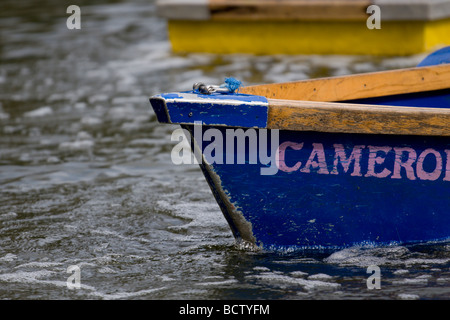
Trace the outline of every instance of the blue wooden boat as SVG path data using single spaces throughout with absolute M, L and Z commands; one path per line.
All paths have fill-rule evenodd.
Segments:
M 151 97 L 150 101 L 159 122 L 181 124 L 207 181 L 238 243 L 255 249 L 278 250 L 313 249 L 338 249 L 355 245 L 387 245 L 449 240 L 450 233 L 450 46 L 430 55 L 415 68 L 369 73 L 364 74 L 240 88 L 237 93 L 232 80 L 221 86 L 194 85 L 193 91 L 162 94 Z

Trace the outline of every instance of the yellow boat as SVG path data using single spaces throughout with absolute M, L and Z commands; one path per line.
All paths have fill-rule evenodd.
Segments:
M 169 36 L 174 52 L 201 52 L 225 54 L 234 53 L 267 54 L 352 54 L 375 55 L 407 55 L 425 52 L 450 44 L 450 0 L 223 0 L 158 0 L 156 4 L 158 15 L 167 19 Z

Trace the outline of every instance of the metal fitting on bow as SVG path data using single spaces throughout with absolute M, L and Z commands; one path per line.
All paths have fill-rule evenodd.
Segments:
M 231 91 L 226 87 L 219 86 L 215 85 L 205 85 L 204 83 L 198 82 L 193 85 L 193 89 L 195 93 L 196 92 L 203 94 L 220 93 L 230 93 Z
M 225 83 L 219 86 L 215 85 L 205 85 L 204 83 L 200 82 L 194 83 L 193 88 L 194 92 L 203 94 L 220 93 L 225 94 L 229 93 L 233 93 L 237 90 L 238 90 L 241 85 L 240 81 L 233 78 L 225 78 Z

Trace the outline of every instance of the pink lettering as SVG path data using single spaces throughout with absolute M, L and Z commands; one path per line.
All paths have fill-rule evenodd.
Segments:
M 446 156 L 446 168 L 445 175 L 443 180 L 446 181 L 450 181 L 450 150 L 445 150 Z
M 372 146 L 368 146 L 369 150 L 368 169 L 367 173 L 366 173 L 365 177 L 371 177 L 384 178 L 388 176 L 391 172 L 391 171 L 385 168 L 380 172 L 378 173 L 375 172 L 375 166 L 376 164 L 380 165 L 384 163 L 385 159 L 385 156 L 382 156 L 378 155 L 378 152 L 382 152 L 386 155 L 392 148 L 387 146 L 383 147 Z
M 301 150 L 303 146 L 303 143 L 296 143 L 288 141 L 287 141 L 279 145 L 278 152 L 277 166 L 279 170 L 286 172 L 291 172 L 295 171 L 299 169 L 301 165 L 301 162 L 297 162 L 293 167 L 288 167 L 285 163 L 285 152 L 287 147 L 289 147 L 295 150 Z
M 417 155 L 414 149 L 407 147 L 394 147 L 395 154 L 395 158 L 392 179 L 401 179 L 401 170 L 402 166 L 405 169 L 406 175 L 409 180 L 414 180 L 416 179 L 412 165 L 413 165 L 417 158 Z M 406 160 L 402 159 L 405 152 L 407 155 Z
M 296 162 L 293 166 L 286 165 L 286 149 L 290 148 L 297 151 L 303 149 L 304 143 L 299 143 L 287 141 L 279 145 L 275 162 L 279 170 L 286 172 L 293 172 L 298 170 L 303 173 L 333 174 L 336 175 L 343 173 L 350 174 L 351 176 L 385 178 L 391 175 L 391 179 L 399 179 L 406 178 L 410 180 L 429 180 L 433 181 L 443 177 L 443 181 L 450 181 L 450 149 L 444 150 L 440 152 L 432 148 L 422 151 L 419 156 L 417 151 L 410 147 L 368 146 L 367 172 L 363 175 L 362 172 L 362 161 L 366 159 L 363 155 L 364 145 L 355 145 L 352 149 L 346 150 L 343 144 L 333 144 L 334 150 L 334 155 L 333 168 L 329 171 L 327 166 L 325 150 L 323 143 L 312 143 L 312 150 L 304 166 L 303 165 L 304 160 Z M 393 161 L 393 168 L 388 167 Z M 392 157 L 389 154 L 394 153 Z
M 329 174 L 325 158 L 325 154 L 323 144 L 319 143 L 313 143 L 313 149 L 307 162 L 304 167 L 299 171 L 306 173 L 310 173 L 311 171 L 311 167 L 314 168 L 318 168 L 320 169 L 316 172 L 319 174 Z M 316 156 L 318 161 L 315 160 Z
M 345 150 L 343 144 L 334 144 L 335 152 L 334 165 L 333 170 L 329 173 L 337 175 L 338 171 L 337 167 L 339 163 L 341 164 L 345 173 L 347 173 L 349 169 L 351 162 L 354 161 L 354 168 L 351 176 L 362 176 L 360 163 L 361 153 L 362 149 L 366 147 L 363 145 L 355 145 L 349 157 L 346 156 Z
M 442 172 L 442 157 L 440 153 L 433 149 L 429 148 L 425 150 L 418 156 L 416 167 L 417 172 L 417 176 L 422 180 L 431 180 L 433 181 L 438 179 Z M 428 172 L 424 170 L 423 165 L 424 161 L 427 156 L 432 154 L 433 155 L 434 155 L 436 161 L 436 165 L 433 171 L 432 172 Z

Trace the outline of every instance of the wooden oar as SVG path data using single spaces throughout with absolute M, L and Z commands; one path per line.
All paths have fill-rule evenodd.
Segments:
M 255 85 L 241 88 L 238 92 L 249 94 L 264 96 L 268 98 L 309 101 L 341 101 L 374 97 L 438 90 L 450 88 L 450 64 L 443 64 L 441 65 L 410 68 L 398 70 L 376 72 L 344 76 L 299 81 L 282 83 Z
M 429 108 L 373 105 L 338 103 L 306 101 L 300 101 L 268 99 L 269 104 L 267 128 L 273 129 L 326 132 L 341 133 L 395 134 L 406 135 L 419 135 L 450 136 L 450 108 Z

